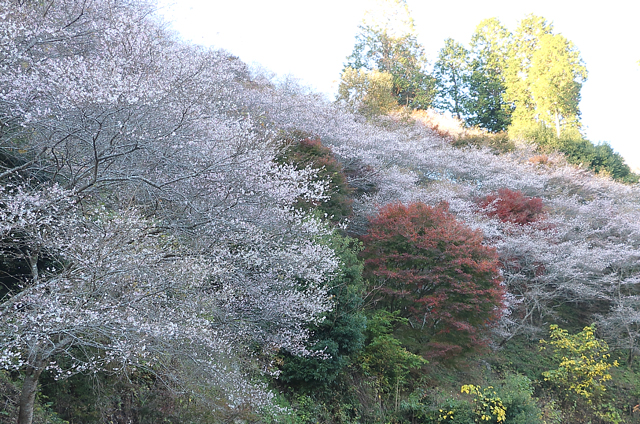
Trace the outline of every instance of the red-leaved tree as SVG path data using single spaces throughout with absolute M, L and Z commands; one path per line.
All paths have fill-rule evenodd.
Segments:
M 520 191 L 516 191 L 506 188 L 502 188 L 496 193 L 488 195 L 479 200 L 478 204 L 480 208 L 484 210 L 487 215 L 493 217 L 498 217 L 501 221 L 524 225 L 535 221 L 539 219 L 543 213 L 543 202 L 541 198 L 535 197 L 527 197 Z
M 450 358 L 470 351 L 483 344 L 486 330 L 500 315 L 503 294 L 498 267 L 498 258 L 495 249 L 482 245 L 483 235 L 479 230 L 474 231 L 459 221 L 449 212 L 446 202 L 434 208 L 418 202 L 407 205 L 391 204 L 384 207 L 370 221 L 369 233 L 363 238 L 364 243 L 365 275 L 383 294 L 381 301 L 384 306 L 392 310 L 400 310 L 409 320 L 411 326 L 422 330 L 428 339 L 426 355 L 431 357 Z

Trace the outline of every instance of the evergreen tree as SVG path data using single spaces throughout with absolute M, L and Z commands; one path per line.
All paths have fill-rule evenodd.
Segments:
M 540 16 L 528 15 L 520 24 L 511 46 L 506 83 L 505 98 L 515 107 L 512 125 L 509 131 L 516 135 L 526 135 L 528 130 L 540 124 L 549 127 L 555 127 L 557 137 L 560 137 L 561 129 L 579 129 L 579 105 L 581 84 L 587 79 L 587 71 L 575 46 L 562 35 L 553 33 L 553 26 Z
M 434 76 L 436 80 L 438 94 L 436 98 L 436 107 L 440 109 L 450 111 L 460 120 L 465 113 L 468 100 L 467 86 L 469 77 L 468 73 L 469 65 L 469 53 L 465 47 L 451 38 L 445 39 L 445 45 L 440 51 L 434 70 Z
M 529 73 L 534 53 L 538 47 L 538 40 L 543 34 L 552 34 L 553 26 L 543 18 L 533 15 L 528 15 L 520 22 L 510 45 L 507 65 L 505 99 L 514 109 L 512 116 L 512 124 L 509 131 L 516 135 L 522 135 L 523 130 L 535 123 L 535 105 L 531 94 Z
M 341 262 L 339 273 L 328 284 L 330 294 L 334 300 L 334 308 L 325 314 L 325 320 L 311 326 L 313 336 L 308 349 L 317 353 L 321 352 L 325 354 L 305 357 L 286 354 L 282 368 L 281 380 L 291 385 L 303 385 L 312 384 L 314 388 L 334 382 L 342 370 L 350 363 L 349 356 L 356 354 L 363 348 L 365 340 L 366 317 L 362 311 L 364 285 L 362 275 L 363 266 L 357 255 L 361 247 L 357 240 L 339 235 L 336 231 L 327 242 L 338 256 Z
M 587 72 L 573 44 L 560 34 L 546 34 L 539 38 L 539 48 L 534 52 L 529 73 L 531 92 L 535 106 L 537 119 L 548 127 L 555 126 L 557 136 L 560 137 L 561 126 L 578 127 L 580 92 L 582 84 L 587 78 Z
M 481 21 L 472 37 L 469 65 L 470 70 L 469 83 L 469 100 L 467 104 L 468 125 L 477 125 L 493 132 L 503 131 L 509 126 L 512 109 L 505 100 L 504 96 L 506 88 L 505 83 L 505 77 L 509 42 L 511 35 L 495 17 Z

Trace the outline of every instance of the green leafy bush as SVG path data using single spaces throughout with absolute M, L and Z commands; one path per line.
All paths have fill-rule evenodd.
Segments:
M 396 414 L 399 422 L 408 423 L 443 424 L 470 424 L 474 422 L 473 406 L 468 399 L 464 399 L 459 396 L 436 389 L 436 391 L 431 393 L 425 393 L 422 389 L 411 394 L 407 399 L 400 403 L 400 407 Z
M 614 151 L 608 143 L 604 143 L 596 145 L 586 139 L 576 130 L 568 130 L 561 133 L 559 138 L 554 130 L 543 125 L 535 125 L 524 129 L 514 130 L 510 129 L 510 137 L 522 138 L 536 143 L 543 152 L 558 151 L 564 153 L 566 160 L 571 164 L 583 166 L 598 174 L 609 176 L 618 181 L 629 183 L 638 183 L 640 176 L 633 173 L 620 154 Z
M 366 116 L 371 117 L 387 113 L 397 106 L 397 102 L 392 92 L 393 86 L 393 76 L 387 72 L 382 72 L 375 70 L 368 71 L 364 69 L 355 69 L 348 67 L 343 70 L 338 91 L 338 101 L 343 101 L 349 109 L 354 112 L 358 112 Z
M 494 385 L 497 396 L 501 399 L 502 403 L 506 410 L 505 417 L 505 423 L 512 424 L 543 424 L 542 411 L 540 407 L 533 396 L 534 390 L 532 381 L 524 375 L 511 373 L 507 373 L 504 379 Z
M 404 385 L 411 370 L 419 368 L 427 363 L 421 356 L 411 353 L 404 348 L 399 340 L 392 335 L 393 327 L 398 324 L 406 323 L 406 319 L 399 316 L 397 312 L 393 313 L 383 310 L 377 310 L 367 323 L 367 342 L 363 352 L 357 360 L 365 375 L 377 377 L 379 385 L 383 392 L 390 393 L 400 385 Z
M 327 242 L 336 253 L 341 262 L 340 270 L 334 278 L 328 282 L 329 293 L 335 301 L 334 308 L 325 315 L 325 320 L 309 329 L 314 333 L 309 347 L 312 351 L 323 352 L 326 357 L 305 357 L 285 355 L 280 379 L 289 384 L 299 386 L 309 384 L 315 389 L 320 385 L 326 385 L 332 383 L 338 375 L 350 362 L 349 357 L 360 352 L 364 344 L 364 332 L 366 324 L 366 318 L 361 309 L 363 301 L 362 296 L 364 285 L 362 278 L 362 263 L 357 256 L 361 246 L 357 240 L 347 237 L 343 237 L 335 231 Z
M 466 130 L 454 139 L 452 144 L 456 147 L 474 146 L 479 147 L 486 147 L 498 153 L 505 153 L 512 152 L 515 148 L 515 143 L 511 140 L 506 132 L 493 133 L 474 128 Z

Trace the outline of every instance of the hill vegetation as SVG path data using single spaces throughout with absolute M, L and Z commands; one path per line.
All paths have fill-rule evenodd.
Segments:
M 199 48 L 176 39 L 154 15 L 152 5 L 141 0 L 40 2 L 0 0 L 0 255 L 0 423 L 218 423 L 223 422 L 360 423 L 623 423 L 639 422 L 637 353 L 640 340 L 640 189 L 622 159 L 606 145 L 594 146 L 579 134 L 579 82 L 585 78 L 576 50 L 541 18 L 527 17 L 514 37 L 494 20 L 484 21 L 473 39 L 470 60 L 453 40 L 446 43 L 462 73 L 442 62 L 433 77 L 428 72 L 404 1 L 390 1 L 399 30 L 366 21 L 344 73 L 338 101 L 331 102 L 295 83 L 250 72 L 244 63 L 225 52 Z M 525 79 L 510 87 L 509 69 L 489 66 L 518 59 L 533 76 L 551 52 L 565 59 L 573 77 L 557 86 L 575 95 L 568 106 L 526 102 L 545 88 Z M 522 33 L 539 42 L 518 46 L 518 56 L 502 56 Z M 461 118 L 452 119 L 428 109 L 435 104 Z

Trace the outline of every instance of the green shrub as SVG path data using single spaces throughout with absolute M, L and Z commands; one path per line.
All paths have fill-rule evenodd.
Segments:
M 280 380 L 290 385 L 301 386 L 310 385 L 314 390 L 332 383 L 338 375 L 350 362 L 350 356 L 358 354 L 363 349 L 366 318 L 362 310 L 364 284 L 362 278 L 362 264 L 357 255 L 361 248 L 360 243 L 356 240 L 334 232 L 327 241 L 339 258 L 341 263 L 340 270 L 332 280 L 328 282 L 329 293 L 334 299 L 334 308 L 326 314 L 322 322 L 310 328 L 313 336 L 309 344 L 310 350 L 324 353 L 327 357 L 304 357 L 285 355 Z
M 515 150 L 515 143 L 511 140 L 506 132 L 492 133 L 476 129 L 465 130 L 465 131 L 454 139 L 452 144 L 456 147 L 474 146 L 479 147 L 486 147 L 498 153 L 507 153 Z
M 388 72 L 381 72 L 376 70 L 354 69 L 348 66 L 342 73 L 338 91 L 337 101 L 343 101 L 348 108 L 355 113 L 360 113 L 368 117 L 372 117 L 387 113 L 397 106 L 397 102 L 393 94 L 393 76 Z
M 473 396 L 474 410 L 474 422 L 479 423 L 483 422 L 492 423 L 504 423 L 506 418 L 506 408 L 503 403 L 502 400 L 492 386 L 488 386 L 483 389 L 482 387 L 473 385 L 463 385 L 461 388 L 461 392 Z
M 543 152 L 549 152 L 558 151 L 564 153 L 566 160 L 571 164 L 584 166 L 597 174 L 609 176 L 618 181 L 629 183 L 638 183 L 640 176 L 633 173 L 620 154 L 615 152 L 608 143 L 604 143 L 596 145 L 586 139 L 575 129 L 566 130 L 558 137 L 553 129 L 540 124 L 524 128 L 510 128 L 509 133 L 510 138 L 518 138 L 536 143 Z
M 403 387 L 411 370 L 417 369 L 428 363 L 423 358 L 408 351 L 402 346 L 401 342 L 392 335 L 393 327 L 398 324 L 406 324 L 407 320 L 399 316 L 397 312 L 392 313 L 385 310 L 378 310 L 367 320 L 367 342 L 363 352 L 357 360 L 365 375 L 377 377 L 380 388 L 384 393 L 391 393 L 398 390 L 398 386 Z
M 533 396 L 534 392 L 532 381 L 525 376 L 519 374 L 507 373 L 502 381 L 494 386 L 499 398 L 506 409 L 505 423 L 512 424 L 542 424 L 542 411 Z
M 467 399 L 464 399 L 458 395 L 443 392 L 440 388 L 427 394 L 422 390 L 415 391 L 406 399 L 401 402 L 399 407 L 395 414 L 396 421 L 402 423 L 412 423 L 439 424 L 443 423 L 452 424 L 470 424 L 474 422 L 473 404 Z

